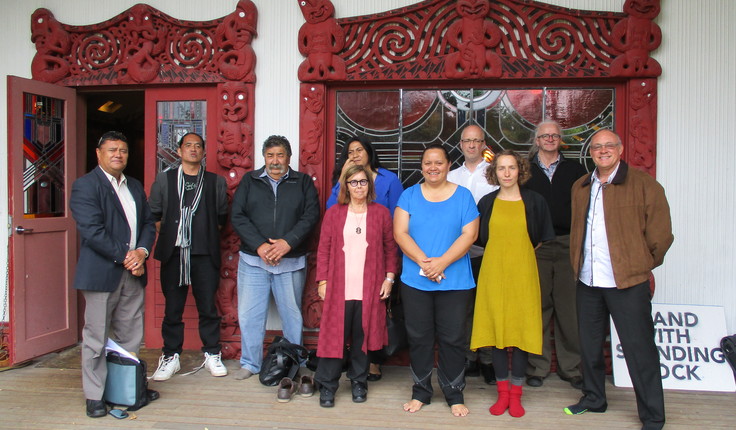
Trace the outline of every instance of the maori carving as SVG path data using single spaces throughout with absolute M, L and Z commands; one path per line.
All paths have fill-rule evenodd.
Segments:
M 86 26 L 71 26 L 59 23 L 48 9 L 37 9 L 31 20 L 32 40 L 38 49 L 32 64 L 33 79 L 69 86 L 82 87 L 123 84 L 196 84 L 209 83 L 218 85 L 220 119 L 211 122 L 218 128 L 218 149 L 216 170 L 225 172 L 227 186 L 231 196 L 244 173 L 253 167 L 253 94 L 255 78 L 254 70 L 256 59 L 251 43 L 256 34 L 258 10 L 251 0 L 240 0 L 234 12 L 221 19 L 203 22 L 179 21 L 147 5 L 139 4 L 105 22 Z M 236 358 L 240 353 L 239 327 L 237 321 L 237 287 L 238 239 L 231 228 L 223 232 L 221 283 L 217 298 L 217 305 L 223 316 L 221 330 L 224 358 Z
M 661 30 L 652 20 L 659 14 L 660 0 L 625 0 L 624 13 L 608 11 L 600 12 L 574 10 L 528 0 L 425 0 L 409 6 L 373 15 L 333 19 L 334 10 L 328 0 L 305 0 L 299 2 L 306 21 L 299 33 L 299 50 L 306 58 L 297 75 L 303 83 L 300 89 L 300 140 L 303 144 L 299 167 L 314 177 L 322 195 L 329 190 L 324 181 L 328 175 L 326 159 L 333 156 L 325 137 L 327 124 L 323 110 L 329 84 L 359 82 L 367 88 L 385 87 L 386 83 L 414 81 L 440 86 L 449 80 L 476 81 L 484 85 L 492 78 L 548 84 L 557 80 L 578 84 L 626 81 L 619 96 L 630 103 L 624 116 L 629 119 L 620 131 L 627 147 L 624 155 L 631 165 L 655 174 L 656 146 L 656 78 L 661 72 L 659 64 L 648 55 L 661 43 Z M 320 303 L 314 302 L 309 294 L 313 281 L 308 279 L 303 306 L 304 321 L 317 325 L 321 312 Z M 319 75 L 314 56 L 319 51 L 321 63 L 334 65 L 337 58 L 344 62 L 345 77 Z M 319 35 L 322 50 L 306 49 L 314 46 L 314 34 Z M 323 86 L 308 84 L 323 81 Z M 338 51 L 330 50 L 341 45 Z
M 661 65 L 648 54 L 660 45 L 662 37 L 660 27 L 652 21 L 660 13 L 660 0 L 627 0 L 624 5 L 624 10 L 629 16 L 615 25 L 612 34 L 612 46 L 623 53 L 614 59 L 611 65 L 611 75 L 615 76 L 636 77 L 656 77 L 662 74 Z
M 252 38 L 257 35 L 256 27 L 258 14 L 255 5 L 250 1 L 241 1 L 234 13 L 226 17 L 222 23 L 217 27 L 215 34 L 221 50 L 216 56 L 214 64 L 218 64 L 220 72 L 226 79 L 235 81 L 256 82 L 253 72 L 255 65 L 255 54 L 251 45 Z
M 307 58 L 303 61 L 298 70 L 299 79 L 303 81 L 314 81 L 341 80 L 345 78 L 345 61 L 336 54 L 342 50 L 345 42 L 343 30 L 334 18 L 334 7 L 330 0 L 298 0 L 303 15 L 306 21 L 299 30 L 298 36 L 300 53 Z
M 656 99 L 656 79 L 642 79 L 640 80 L 633 80 L 628 83 L 630 98 L 630 118 L 628 126 L 628 135 L 626 141 L 628 153 L 627 160 L 633 165 L 646 171 L 654 176 L 656 167 Z
M 158 74 L 161 63 L 154 58 L 163 52 L 166 33 L 165 28 L 154 29 L 152 18 L 152 9 L 148 6 L 139 4 L 132 7 L 129 11 L 129 21 L 121 23 L 121 31 L 129 36 L 124 39 L 126 43 L 122 48 L 122 61 L 115 66 L 114 70 L 120 73 L 119 78 L 120 83 L 144 83 L 152 81 Z
M 325 114 L 326 92 L 323 84 L 301 84 L 300 91 L 300 110 L 301 114 L 300 131 L 300 145 L 299 170 L 312 177 L 318 190 L 322 190 L 321 180 L 324 176 L 323 170 L 325 157 L 324 150 L 326 142 L 325 132 L 327 125 Z M 314 278 L 314 268 L 316 264 L 316 253 L 312 252 L 307 259 L 308 272 L 302 302 L 302 310 L 304 325 L 310 328 L 315 328 L 319 327 L 323 303 L 318 295 L 316 282 Z M 318 243 L 318 236 L 314 234 L 309 248 L 316 250 Z M 323 207 L 326 197 L 322 195 L 321 206 Z
M 491 50 L 501 42 L 501 31 L 497 26 L 486 19 L 490 7 L 489 0 L 457 0 L 456 9 L 461 18 L 450 26 L 447 36 L 450 45 L 458 51 L 448 54 L 445 64 L 446 69 L 445 73 L 448 78 L 483 78 L 500 77 L 502 73 L 502 63 L 501 58 Z
M 238 172 L 243 172 L 253 169 L 252 155 L 253 151 L 253 128 L 247 120 L 249 113 L 248 105 L 249 101 L 249 92 L 247 84 L 239 82 L 227 82 L 218 86 L 221 120 L 219 124 L 217 160 L 220 166 L 226 169 L 239 168 Z M 243 174 L 237 175 L 238 180 Z
M 36 24 L 32 29 L 32 41 L 35 45 L 37 51 L 31 65 L 32 75 L 34 79 L 52 83 L 59 81 L 69 73 L 69 62 L 63 57 L 69 53 L 71 45 L 68 34 L 48 9 L 38 9 L 32 15 L 32 22 Z
M 147 5 L 139 4 L 105 22 L 84 26 L 74 26 L 58 23 L 47 9 L 38 9 L 33 15 L 31 23 L 32 38 L 38 50 L 34 63 L 34 78 L 69 86 L 83 86 L 151 83 L 216 83 L 229 81 L 254 82 L 255 55 L 251 43 L 257 32 L 257 8 L 251 0 L 239 0 L 235 12 L 217 20 L 198 22 L 177 20 Z

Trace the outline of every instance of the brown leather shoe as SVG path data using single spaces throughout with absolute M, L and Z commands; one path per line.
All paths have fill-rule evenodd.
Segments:
M 303 397 L 310 397 L 314 394 L 315 388 L 313 377 L 308 375 L 304 375 L 300 377 L 300 381 L 298 390 L 298 394 Z
M 289 378 L 284 377 L 280 382 L 278 386 L 277 397 L 277 402 L 289 402 L 297 390 L 297 384 Z

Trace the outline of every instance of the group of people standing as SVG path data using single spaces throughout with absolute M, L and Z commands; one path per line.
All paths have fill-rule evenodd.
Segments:
M 579 403 L 565 408 L 566 413 L 602 412 L 606 410 L 603 352 L 608 316 L 612 317 L 620 335 L 636 393 L 640 417 L 645 429 L 660 429 L 664 423 L 664 403 L 651 316 L 649 277 L 673 241 L 668 205 L 662 188 L 651 176 L 626 166 L 620 137 L 610 130 L 599 130 L 590 137 L 590 153 L 596 168 L 592 173 L 561 154 L 562 134 L 557 122 L 539 123 L 529 158 L 507 149 L 485 161 L 485 130 L 474 124 L 463 129 L 460 140 L 465 163 L 451 171 L 452 160 L 443 145 L 427 145 L 421 157 L 422 182 L 404 190 L 397 176 L 383 167 L 371 143 L 359 136 L 348 140 L 336 162 L 332 191 L 322 223 L 316 262 L 318 293 L 324 302 L 317 353 L 319 363 L 314 378 L 320 388 L 320 406 L 333 407 L 345 358 L 354 403 L 367 400 L 367 381 L 380 379 L 381 348 L 387 343 L 385 302 L 398 286 L 404 308 L 413 383 L 411 398 L 403 410 L 416 413 L 433 398 L 432 373 L 438 348 L 437 381 L 454 416 L 468 415 L 463 396 L 466 373 L 478 367 L 488 383 L 497 385 L 498 397 L 489 412 L 523 417 L 522 383 L 539 388 L 550 371 L 552 326 L 559 376 L 584 393 Z M 107 155 L 121 158 L 124 137 L 99 141 L 97 169 L 75 183 L 71 205 L 83 240 L 77 279 L 85 278 L 82 261 L 91 256 L 114 268 L 115 279 L 107 279 L 106 306 L 97 316 L 85 316 L 83 371 L 88 416 L 107 413 L 99 403 L 104 385 L 104 353 L 99 334 L 108 332 L 136 353 L 143 333 L 123 331 L 142 311 L 142 298 L 131 305 L 115 287 L 135 281 L 139 291 L 145 282 L 142 267 L 158 227 L 160 239 L 154 256 L 162 261 L 161 280 L 167 303 L 163 328 L 164 348 L 154 380 L 166 380 L 178 370 L 183 334 L 181 318 L 187 285 L 191 285 L 198 307 L 205 366 L 215 377 L 228 374 L 221 362 L 214 295 L 219 277 L 219 248 L 210 244 L 228 214 L 223 180 L 202 167 L 204 140 L 190 133 L 179 142 L 182 168 L 158 176 L 147 205 L 140 184 L 128 178 L 138 216 L 129 211 L 119 184 L 125 184 L 124 162 L 107 163 Z M 271 135 L 263 145 L 265 167 L 245 174 L 233 197 L 231 222 L 241 241 L 238 274 L 238 314 L 242 339 L 242 353 L 236 378 L 244 379 L 260 372 L 269 299 L 273 294 L 287 340 L 300 344 L 302 332 L 301 299 L 305 280 L 308 239 L 320 216 L 317 192 L 310 177 L 289 168 L 291 149 L 286 138 Z M 93 180 L 100 194 L 80 196 L 79 186 Z M 107 228 L 116 230 L 115 249 L 108 251 L 99 243 L 111 240 Z M 96 204 L 100 215 L 92 220 L 83 212 Z M 85 290 L 89 310 L 96 295 Z M 91 290 L 89 282 L 76 288 Z

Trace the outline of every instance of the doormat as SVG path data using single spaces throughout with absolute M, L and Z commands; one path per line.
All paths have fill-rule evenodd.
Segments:
M 81 344 L 58 352 L 47 354 L 34 360 L 38 362 L 34 367 L 43 368 L 81 369 Z M 180 356 L 181 370 L 185 372 L 201 365 L 204 360 L 204 356 L 201 351 L 191 350 L 185 350 Z M 140 357 L 147 362 L 149 371 L 151 373 L 156 370 L 161 353 L 161 349 L 145 348 L 140 349 Z

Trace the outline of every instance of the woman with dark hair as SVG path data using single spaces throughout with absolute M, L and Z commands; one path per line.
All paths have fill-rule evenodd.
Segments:
M 511 416 L 522 417 L 525 412 L 521 404 L 522 389 L 529 353 L 542 354 L 542 325 L 540 285 L 534 249 L 542 242 L 554 239 L 555 235 L 548 207 L 544 198 L 538 193 L 521 187 L 531 176 L 528 160 L 511 150 L 505 150 L 496 155 L 486 173 L 489 184 L 500 185 L 499 189 L 483 197 L 478 204 L 480 215 L 480 228 L 477 244 L 485 248 L 479 276 L 470 348 L 474 350 L 483 347 L 493 347 L 493 362 L 497 380 L 498 400 L 489 410 L 492 415 L 501 415 L 508 409 Z M 512 366 L 510 382 L 507 347 L 512 349 Z
M 343 148 L 337 160 L 333 171 L 332 180 L 333 186 L 331 195 L 328 200 L 326 205 L 328 209 L 337 203 L 340 189 L 340 179 L 349 167 L 355 165 L 361 165 L 366 167 L 372 177 L 375 187 L 376 197 L 375 202 L 387 207 L 392 215 L 399 197 L 404 190 L 397 175 L 382 167 L 375 150 L 370 142 L 363 136 L 358 136 L 353 138 L 349 138 Z
M 388 208 L 392 217 L 398 200 L 403 191 L 403 187 L 397 175 L 382 167 L 375 150 L 369 140 L 363 136 L 355 136 L 347 140 L 336 162 L 332 177 L 333 189 L 326 205 L 327 210 L 337 203 L 341 187 L 341 178 L 350 167 L 357 165 L 364 166 L 372 178 L 376 195 L 374 201 Z M 368 381 L 378 381 L 382 377 L 380 366 L 387 358 L 383 351 L 369 351 L 369 357 L 371 361 Z
M 319 359 L 315 379 L 320 385 L 320 407 L 333 407 L 343 365 L 345 345 L 350 342 L 350 365 L 346 374 L 351 381 L 353 402 L 364 402 L 367 397 L 367 378 L 369 370 L 368 350 L 381 350 L 388 340 L 386 325 L 386 306 L 380 301 L 389 298 L 394 281 L 397 263 L 397 249 L 393 236 L 392 221 L 388 209 L 383 206 L 372 202 L 375 197 L 374 185 L 369 170 L 361 165 L 353 165 L 347 169 L 340 181 L 341 189 L 338 199 L 339 204 L 328 209 L 323 220 L 317 255 L 316 276 L 319 296 L 325 301 L 320 326 L 317 355 Z
M 412 374 L 414 379 L 411 400 L 403 405 L 405 411 L 414 413 L 430 402 L 433 394 L 431 379 L 435 358 L 435 341 L 438 346 L 439 356 L 437 378 L 453 416 L 466 416 L 469 410 L 464 404 L 463 390 L 465 385 L 464 370 L 466 348 L 465 321 L 475 285 L 472 274 L 468 250 L 476 239 L 478 230 L 478 211 L 471 193 L 468 189 L 447 181 L 451 163 L 446 149 L 440 145 L 430 145 L 422 152 L 421 167 L 424 181 L 409 188 L 401 195 L 394 216 L 394 236 L 403 253 L 402 287 L 401 291 L 408 339 Z

